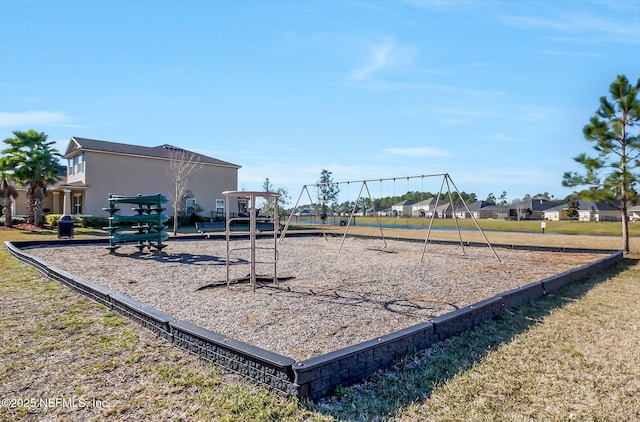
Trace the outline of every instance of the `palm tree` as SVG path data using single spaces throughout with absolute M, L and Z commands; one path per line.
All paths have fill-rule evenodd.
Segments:
M 9 174 L 10 164 L 7 159 L 7 157 L 2 156 L 0 159 L 0 194 L 1 206 L 0 210 L 4 210 L 5 221 L 4 225 L 7 227 L 13 227 L 13 220 L 12 215 L 13 201 L 18 198 L 18 193 L 15 187 L 9 183 Z
M 10 185 L 7 180 L 7 179 L 3 177 L 2 182 L 0 186 L 0 199 L 2 199 L 2 205 L 4 209 L 5 221 L 5 227 L 13 227 L 12 214 L 12 210 L 13 200 L 17 199 L 18 193 L 14 186 Z
M 2 151 L 3 156 L 3 168 L 12 173 L 12 177 L 22 184 L 27 186 L 27 222 L 40 228 L 43 220 L 42 203 L 47 193 L 47 185 L 54 183 L 59 179 L 59 163 L 57 158 L 61 156 L 53 146 L 54 142 L 47 141 L 47 134 L 30 130 L 26 132 L 14 131 L 15 138 L 8 138 L 3 141 L 10 146 Z
M 38 226 L 41 226 L 35 222 L 41 222 L 43 217 L 43 208 L 42 203 L 47 194 L 46 183 L 44 177 L 40 177 L 40 178 L 30 183 L 27 192 L 27 197 L 29 200 L 27 213 L 30 221 L 33 215 L 33 222 L 29 221 L 29 222 Z

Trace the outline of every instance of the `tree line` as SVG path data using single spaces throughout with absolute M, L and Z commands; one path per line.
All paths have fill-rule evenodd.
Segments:
M 319 213 L 331 211 L 350 212 L 355 208 L 356 211 L 373 207 L 380 209 L 387 209 L 398 203 L 406 200 L 416 203 L 432 198 L 438 198 L 438 202 L 442 204 L 450 201 L 449 192 L 409 191 L 401 195 L 394 195 L 371 199 L 367 196 L 362 196 L 356 200 L 338 201 L 341 186 L 333 181 L 332 172 L 327 170 L 323 169 L 316 185 L 317 191 L 317 202 L 313 204 L 306 204 L 299 206 L 299 210 L 312 209 Z M 546 192 L 533 195 L 528 194 L 521 198 L 517 198 L 509 202 L 507 198 L 507 192 L 503 191 L 498 198 L 491 192 L 483 201 L 489 205 L 506 205 L 510 203 L 514 204 L 534 199 L 554 200 L 554 196 Z M 452 192 L 451 198 L 455 204 L 462 204 L 463 200 L 467 205 L 480 200 L 476 193 L 462 192 Z M 273 188 L 269 183 L 264 185 Z M 571 195 L 564 200 L 569 201 Z

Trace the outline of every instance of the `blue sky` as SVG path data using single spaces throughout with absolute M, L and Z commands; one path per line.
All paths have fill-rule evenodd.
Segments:
M 584 1 L 400 1 L 286 1 L 0 0 L 0 138 L 12 137 L 11 131 L 34 129 L 48 134 L 62 153 L 72 136 L 151 146 L 169 143 L 240 165 L 239 189 L 260 190 L 267 176 L 275 187 L 287 188 L 294 203 L 304 185 L 317 181 L 323 168 L 332 172 L 335 181 L 392 178 L 403 180 L 370 184 L 372 196 L 401 194 L 409 190 L 439 191 L 442 178 L 402 179 L 407 176 L 448 173 L 461 191 L 476 193 L 480 199 L 506 191 L 509 199 L 547 192 L 561 199 L 572 191 L 560 186 L 564 171 L 579 170 L 572 157 L 593 150 L 581 132 L 618 74 L 624 74 L 634 83 L 640 76 L 640 0 Z M 358 194 L 359 185 L 342 186 L 341 202 Z

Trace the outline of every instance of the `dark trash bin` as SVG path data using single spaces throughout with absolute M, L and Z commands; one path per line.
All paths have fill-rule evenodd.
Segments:
M 72 217 L 68 215 L 63 215 L 58 221 L 57 225 L 58 227 L 58 239 L 65 238 L 73 239 L 74 235 L 74 221 Z

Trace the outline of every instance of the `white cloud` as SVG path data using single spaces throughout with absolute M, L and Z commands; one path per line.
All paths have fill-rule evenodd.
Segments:
M 69 116 L 61 112 L 37 111 L 29 111 L 27 112 L 18 113 L 4 112 L 0 112 L 0 127 L 12 127 L 33 126 L 44 125 L 61 124 L 69 120 Z
M 628 42 L 628 38 L 637 39 L 638 22 L 631 19 L 625 20 L 624 16 L 616 20 L 604 17 L 596 16 L 586 12 L 573 11 L 569 12 L 558 13 L 555 17 L 513 16 L 503 16 L 501 19 L 504 24 L 514 27 L 524 29 L 544 29 L 553 31 L 566 32 L 583 33 L 588 32 L 607 36 L 611 40 L 616 40 L 620 42 Z
M 390 148 L 384 149 L 385 152 L 390 153 L 395 155 L 419 157 L 441 157 L 450 155 L 448 152 L 441 150 L 429 147 L 413 147 L 409 148 Z
M 371 75 L 385 67 L 387 65 L 389 56 L 392 54 L 395 47 L 391 40 L 387 40 L 382 43 L 376 45 L 372 48 L 371 55 L 368 62 L 362 67 L 351 72 L 352 79 L 361 80 L 366 79 Z
M 412 65 L 414 61 L 414 57 L 416 53 L 416 49 L 408 46 L 398 46 L 390 39 L 386 39 L 382 42 L 372 46 L 365 64 L 358 68 L 351 71 L 351 78 L 359 81 L 368 79 L 380 71 L 394 68 L 397 69 L 404 69 Z

